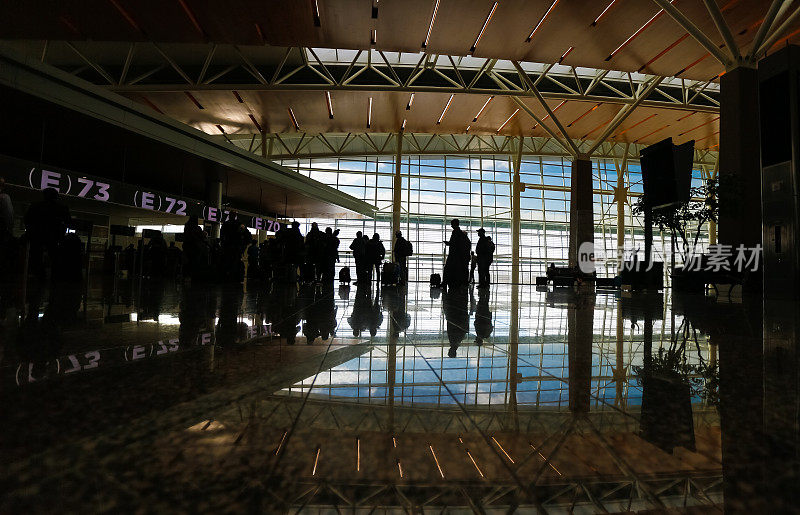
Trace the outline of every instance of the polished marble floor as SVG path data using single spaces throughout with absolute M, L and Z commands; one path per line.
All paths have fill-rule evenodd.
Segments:
M 23 313 L 7 312 L 1 333 L 0 382 L 0 512 L 308 512 L 313 513 L 500 512 L 750 511 L 794 511 L 800 455 L 798 423 L 800 384 L 795 338 L 798 308 L 793 304 L 700 296 L 559 291 L 507 285 L 444 294 L 421 283 L 379 290 L 373 285 L 295 288 L 249 284 L 228 286 L 94 279 L 89 286 L 55 286 Z

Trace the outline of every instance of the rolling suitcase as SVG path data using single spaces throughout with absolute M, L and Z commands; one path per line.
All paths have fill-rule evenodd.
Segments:
M 440 274 L 436 273 L 432 273 L 430 277 L 430 286 L 433 288 L 437 288 L 441 287 L 441 278 Z
M 350 268 L 348 267 L 344 267 L 340 269 L 339 275 L 339 279 L 340 283 L 345 284 L 349 284 L 351 281 Z

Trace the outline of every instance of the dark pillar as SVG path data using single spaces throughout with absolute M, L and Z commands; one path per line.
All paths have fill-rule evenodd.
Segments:
M 758 75 L 756 69 L 739 67 L 724 74 L 721 78 L 720 139 L 719 155 L 720 207 L 718 234 L 719 244 L 732 244 L 734 249 L 741 244 L 751 247 L 761 243 L 762 218 L 761 213 L 761 171 L 759 134 Z
M 594 230 L 593 215 L 593 198 L 592 165 L 591 160 L 579 157 L 573 161 L 571 172 L 570 209 L 569 261 L 569 266 L 573 267 L 578 266 L 578 255 L 581 245 L 587 242 L 593 243 Z
M 568 305 L 568 348 L 569 370 L 569 410 L 574 413 L 588 413 L 590 407 L 591 389 L 592 361 L 594 295 L 577 295 L 573 301 Z

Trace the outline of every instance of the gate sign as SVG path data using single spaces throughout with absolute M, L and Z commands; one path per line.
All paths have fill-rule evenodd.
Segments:
M 0 155 L 0 174 L 6 175 L 7 183 L 39 190 L 53 188 L 63 195 L 110 203 L 182 216 L 194 215 L 213 223 L 221 223 L 228 220 L 231 211 L 210 206 L 196 200 L 148 189 L 140 189 L 136 186 L 107 179 L 82 175 L 56 167 L 38 167 L 29 162 Z M 239 212 L 238 219 L 248 227 L 269 232 L 277 232 L 280 228 L 280 223 L 273 218 L 248 214 Z

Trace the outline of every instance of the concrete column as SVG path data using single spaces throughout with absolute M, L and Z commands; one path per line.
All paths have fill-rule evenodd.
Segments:
M 216 208 L 220 214 L 220 218 L 221 220 L 222 198 L 222 182 L 219 180 L 212 180 L 208 186 L 208 194 L 207 196 L 209 205 Z M 220 234 L 220 224 L 218 223 L 213 226 L 211 237 L 219 238 Z
M 758 77 L 756 69 L 741 67 L 727 71 L 721 78 L 720 137 L 719 171 L 720 189 L 720 210 L 718 235 L 719 243 L 733 245 L 734 249 L 740 244 L 750 247 L 762 242 L 760 141 L 759 134 Z
M 593 243 L 594 230 L 593 209 L 592 162 L 585 156 L 579 156 L 572 163 L 570 195 L 570 223 L 569 246 L 569 266 L 574 267 L 578 265 L 578 253 L 582 244 L 586 242 Z
M 393 181 L 392 225 L 391 243 L 392 253 L 394 257 L 395 247 L 394 249 L 395 233 L 401 229 L 402 186 L 401 166 L 402 164 L 402 149 L 403 133 L 402 131 L 397 134 L 397 148 Z
M 569 382 L 569 410 L 574 413 L 588 413 L 590 407 L 591 393 L 592 360 L 594 295 L 579 295 L 568 304 L 568 336 Z
M 511 192 L 512 196 L 511 201 L 512 206 L 511 219 L 511 238 L 512 242 L 511 249 L 512 267 L 511 280 L 512 284 L 519 284 L 519 262 L 520 244 L 521 220 L 521 212 L 520 208 L 521 200 L 521 192 L 524 191 L 524 185 L 520 178 L 521 161 L 523 141 L 521 136 L 513 163 L 514 171 Z

